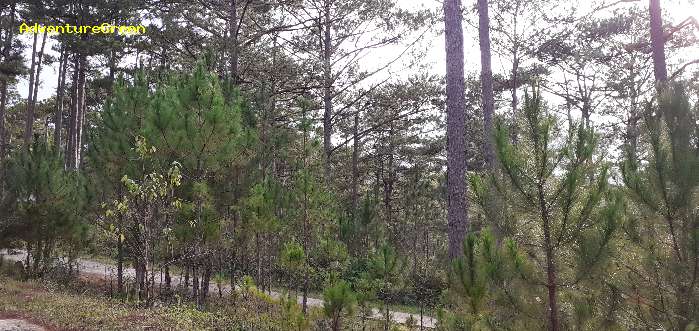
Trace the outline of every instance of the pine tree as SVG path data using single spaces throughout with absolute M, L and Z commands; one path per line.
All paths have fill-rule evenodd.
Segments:
M 501 162 L 500 171 L 490 174 L 487 181 L 477 176 L 472 181 L 477 200 L 486 211 L 487 222 L 497 224 L 510 223 L 511 232 L 507 233 L 523 252 L 528 264 L 537 266 L 525 280 L 538 294 L 534 296 L 541 302 L 529 302 L 539 308 L 536 315 L 517 313 L 511 321 L 539 322 L 538 328 L 556 330 L 572 328 L 574 324 L 593 325 L 598 321 L 591 318 L 583 321 L 574 320 L 567 307 L 589 304 L 594 312 L 599 315 L 599 303 L 603 297 L 602 291 L 606 266 L 614 247 L 613 238 L 619 223 L 622 201 L 619 193 L 608 189 L 607 165 L 594 159 L 596 140 L 594 133 L 582 126 L 569 127 L 567 133 L 561 132 L 554 117 L 550 115 L 543 104 L 538 89 L 534 87 L 531 96 L 526 93 L 522 125 L 517 131 L 523 133 L 516 148 L 510 141 L 508 131 L 502 122 L 498 122 L 496 140 L 498 158 Z M 494 185 L 499 196 L 511 208 L 506 211 L 489 212 L 487 207 L 488 185 Z M 474 307 L 480 307 L 480 292 L 477 288 L 482 282 L 474 280 L 474 287 L 466 292 L 473 293 Z M 507 322 L 500 315 L 494 325 Z M 496 287 L 508 286 L 504 282 L 493 282 Z M 509 304 L 515 308 L 520 304 Z M 490 283 L 494 277 L 488 277 Z
M 697 122 L 699 107 L 692 108 L 682 86 L 674 83 L 661 93 L 655 106 L 648 105 L 645 112 L 645 137 L 648 141 L 648 162 L 639 162 L 630 152 L 624 163 L 623 176 L 631 203 L 629 224 L 626 230 L 635 249 L 630 252 L 629 259 L 620 261 L 628 271 L 627 275 L 635 306 L 635 314 L 641 320 L 650 323 L 639 327 L 663 328 L 681 330 L 690 330 L 699 326 L 699 281 L 699 205 L 699 126 Z
M 331 327 L 333 331 L 338 331 L 342 329 L 342 325 L 341 320 L 344 315 L 351 315 L 356 301 L 356 298 L 349 284 L 343 280 L 339 280 L 325 289 L 323 293 L 324 307 L 324 312 L 326 316 L 332 320 Z
M 402 273 L 405 267 L 405 262 L 403 258 L 397 254 L 395 250 L 387 244 L 385 244 L 370 257 L 368 265 L 368 273 L 367 277 L 371 281 L 373 290 L 377 298 L 383 303 L 384 323 L 384 330 L 387 331 L 390 329 L 391 319 L 388 303 L 393 299 L 394 292 L 404 286 L 404 280 L 402 277 Z
M 336 207 L 331 195 L 324 187 L 318 175 L 323 163 L 319 140 L 312 136 L 312 122 L 307 116 L 307 112 L 310 106 L 306 100 L 301 100 L 300 104 L 302 115 L 298 128 L 301 136 L 297 140 L 295 146 L 295 171 L 293 179 L 292 197 L 294 205 L 299 206 L 295 212 L 297 228 L 303 250 L 309 253 L 308 262 L 303 279 L 302 310 L 307 313 L 307 302 L 313 274 L 320 274 L 321 265 L 318 260 L 323 254 L 317 253 L 322 251 L 321 238 L 330 238 L 329 241 L 333 241 L 335 227 L 332 221 L 335 215 Z
M 213 185 L 227 167 L 235 161 L 240 146 L 238 138 L 242 131 L 241 124 L 241 107 L 238 99 L 227 101 L 217 78 L 206 69 L 206 63 L 199 62 L 192 73 L 176 75 L 159 86 L 155 93 L 148 113 L 145 120 L 145 135 L 156 148 L 160 158 L 166 164 L 176 161 L 181 163 L 183 176 L 188 179 L 178 191 L 183 201 L 183 206 L 176 227 L 176 232 L 185 236 L 182 249 L 195 258 L 189 259 L 195 269 L 195 284 L 200 271 L 202 275 L 201 289 L 193 288 L 193 296 L 201 307 L 204 303 L 208 294 L 209 282 L 213 267 L 212 263 L 213 249 L 222 234 L 220 202 L 213 193 Z
M 248 241 L 252 239 L 254 247 L 255 260 L 254 267 L 255 267 L 254 278 L 264 291 L 266 287 L 271 286 L 268 273 L 272 267 L 267 259 L 271 252 L 269 238 L 272 234 L 281 232 L 281 223 L 276 211 L 279 206 L 278 202 L 282 195 L 282 189 L 278 183 L 270 178 L 257 183 L 252 186 L 248 195 L 245 199 L 243 205 L 243 221 L 249 230 L 247 235 L 252 238 L 240 239 Z M 307 270 L 307 263 L 305 257 L 305 251 L 302 246 L 300 251 L 304 256 L 303 261 L 293 261 L 302 263 L 298 266 L 301 271 Z M 292 252 L 295 255 L 300 252 Z
M 7 147 L 8 143 L 7 138 L 9 129 L 6 123 L 6 112 L 10 99 L 11 86 L 15 83 L 17 76 L 22 73 L 24 68 L 22 56 L 22 47 L 15 39 L 17 15 L 17 1 L 12 1 L 0 9 L 2 16 L 0 19 L 0 29 L 3 33 L 0 44 L 0 77 L 0 176 L 5 176 L 5 169 L 2 161 L 7 156 Z M 4 182 L 0 180 L 0 199 L 4 193 Z
M 99 190 L 104 201 L 121 200 L 127 193 L 121 180 L 124 175 L 133 178 L 142 178 L 144 174 L 143 164 L 135 161 L 139 158 L 135 144 L 138 138 L 143 135 L 145 117 L 148 111 L 151 98 L 146 77 L 141 74 L 134 76 L 134 82 L 130 83 L 121 77 L 115 84 L 111 100 L 107 102 L 103 111 L 99 113 L 94 129 L 90 130 L 90 143 L 87 151 L 88 161 L 88 172 L 91 176 L 91 180 Z M 125 254 L 124 239 L 124 219 L 120 217 L 106 219 L 103 228 L 108 229 L 116 243 L 117 283 L 117 292 L 122 295 L 124 282 L 123 274 Z
M 495 238 L 487 229 L 478 234 L 469 234 L 464 243 L 463 257 L 453 262 L 450 283 L 450 288 L 447 297 L 452 308 L 443 318 L 444 323 L 449 329 L 460 330 L 479 330 L 498 329 L 504 327 L 518 329 L 535 329 L 539 327 L 539 321 L 529 321 L 513 318 L 509 325 L 498 320 L 499 315 L 510 316 L 521 314 L 536 314 L 538 310 L 528 307 L 537 303 L 533 299 L 537 294 L 527 282 L 531 277 L 532 272 L 531 268 L 513 240 L 507 239 L 500 245 L 496 244 Z M 515 308 L 517 312 L 513 313 L 511 308 Z
M 7 195 L 3 203 L 3 223 L 0 227 L 0 239 L 11 242 L 18 241 L 23 245 L 28 255 L 26 268 L 32 276 L 40 277 L 52 267 L 57 249 L 62 247 L 67 249 L 73 246 L 80 248 L 85 242 L 87 234 L 87 224 L 85 216 L 85 209 L 89 198 L 84 179 L 80 174 L 64 170 L 62 155 L 42 140 L 35 140 L 27 151 L 23 149 L 16 152 L 7 163 L 7 176 L 2 179 L 6 181 Z
M 108 103 L 93 134 L 90 154 L 97 181 L 105 185 L 105 193 L 114 195 L 116 200 L 125 199 L 129 193 L 120 186 L 123 176 L 144 180 L 151 173 L 166 173 L 175 162 L 185 179 L 182 185 L 167 194 L 168 198 L 178 198 L 177 214 L 161 212 L 152 233 L 168 229 L 164 248 L 154 244 L 149 249 L 158 249 L 152 256 L 173 258 L 177 251 L 193 270 L 195 282 L 192 293 L 200 307 L 204 304 L 213 270 L 214 248 L 220 247 L 222 231 L 222 216 L 225 212 L 225 195 L 218 194 L 219 182 L 238 157 L 239 145 L 238 137 L 241 133 L 240 102 L 235 96 L 227 102 L 216 77 L 207 72 L 204 63 L 199 63 L 192 74 L 182 74 L 161 83 L 151 92 L 145 76 L 137 74 L 132 85 L 122 81 L 115 86 L 112 102 Z M 111 218 L 108 223 L 115 226 L 118 247 L 122 239 L 130 244 L 129 253 L 131 258 L 142 263 L 155 263 L 155 258 L 140 258 L 141 249 L 132 249 L 143 246 L 138 233 L 124 234 L 119 218 Z M 138 154 L 137 136 L 154 149 L 145 158 Z M 165 265 L 166 281 L 169 277 L 169 262 Z M 133 219 L 136 224 L 151 216 L 144 213 L 144 219 Z M 118 248 L 119 261 L 123 260 L 121 247 Z M 148 209 L 150 202 L 139 207 Z M 202 282 L 198 281 L 201 274 Z

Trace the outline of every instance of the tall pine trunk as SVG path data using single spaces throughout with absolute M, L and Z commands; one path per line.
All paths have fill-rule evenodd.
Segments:
M 59 65 L 58 82 L 56 94 L 56 100 L 54 120 L 54 145 L 57 150 L 61 150 L 62 140 L 63 114 L 64 108 L 64 96 L 68 57 L 68 53 L 64 45 L 60 51 Z
M 396 179 L 394 163 L 394 126 L 392 121 L 388 131 L 388 147 L 386 167 L 385 171 L 389 174 L 383 177 L 384 197 L 384 203 L 387 227 L 388 228 L 393 228 L 394 216 L 393 195 L 395 179 Z
M 543 244 L 545 251 L 546 268 L 547 280 L 546 284 L 548 295 L 548 329 L 551 331 L 558 331 L 559 329 L 557 298 L 556 269 L 554 259 L 553 240 L 551 236 L 551 222 L 544 194 L 543 179 L 539 179 L 538 190 L 539 209 L 540 209 L 543 225 L 544 242 Z
M 332 89 L 331 56 L 332 49 L 330 11 L 330 0 L 324 0 L 324 23 L 319 26 L 323 32 L 322 40 L 323 80 L 323 103 L 324 107 L 323 122 L 323 134 L 325 161 L 325 175 L 326 183 L 329 182 L 331 170 L 331 163 L 332 143 L 331 139 L 332 133 L 332 112 L 333 108 L 332 99 Z M 319 23 L 322 21 L 319 18 Z
M 488 0 L 478 0 L 479 26 L 479 37 L 481 64 L 481 88 L 482 92 L 481 96 L 483 111 L 484 137 L 484 155 L 487 168 L 492 171 L 494 168 L 495 157 L 494 146 L 493 125 L 492 120 L 494 109 L 493 80 L 491 60 L 491 52 L 489 28 Z M 513 96 L 516 96 L 516 92 L 513 92 Z
M 32 108 L 32 109 L 36 109 L 36 106 L 38 94 L 38 90 L 40 83 L 40 77 L 42 66 L 43 57 L 45 48 L 46 42 L 47 33 L 43 33 L 41 45 L 38 55 L 36 66 L 36 71 L 34 84 L 33 89 Z
M 77 94 L 78 112 L 75 133 L 75 141 L 76 143 L 74 153 L 74 169 L 79 169 L 82 157 L 82 140 L 84 123 L 86 110 L 85 99 L 86 71 L 86 56 L 81 54 L 79 64 L 80 69 L 78 77 L 78 87 Z
M 650 26 L 651 41 L 653 65 L 654 67 L 654 74 L 656 82 L 663 82 L 667 81 L 667 70 L 664 44 L 665 44 L 663 28 L 662 15 L 660 0 L 649 0 Z
M 447 181 L 448 209 L 447 213 L 448 227 L 448 252 L 450 260 L 462 255 L 463 241 L 466 233 L 468 222 L 466 192 L 465 118 L 464 99 L 465 101 L 463 38 L 461 7 L 461 0 L 444 0 L 444 7 L 446 60 L 446 83 L 447 133 Z
M 238 34 L 239 28 L 237 14 L 237 0 L 230 0 L 229 7 L 229 19 L 230 21 L 229 26 L 230 28 L 229 33 L 229 37 L 231 42 L 230 59 L 230 77 L 234 85 L 238 85 L 239 83 L 238 71 L 239 51 L 239 47 Z
M 76 140 L 75 140 L 79 108 L 77 99 L 78 79 L 80 68 L 79 54 L 75 53 L 73 56 L 73 68 L 71 92 L 70 98 L 71 102 L 70 101 L 71 106 L 68 130 L 66 151 L 65 155 L 66 159 L 66 167 L 70 169 L 74 168 L 74 162 Z
M 25 116 L 24 146 L 28 150 L 31 144 L 31 140 L 33 132 L 34 113 L 33 104 L 33 95 L 35 79 L 36 57 L 36 51 L 38 36 L 38 34 L 34 34 L 33 41 L 31 61 L 29 77 L 29 86 L 28 91 L 27 106 Z
M 192 266 L 192 298 L 195 302 L 199 302 L 199 288 L 198 261 L 195 261 Z
M 116 240 L 117 238 L 117 290 L 120 297 L 124 294 L 123 270 L 124 258 L 124 250 L 122 237 L 124 234 L 123 230 L 123 226 L 124 220 L 123 221 L 123 215 L 118 218 Z M 121 198 L 121 187 L 117 196 Z
M 0 178 L 4 178 L 4 172 L 3 161 L 5 154 L 5 113 L 8 90 L 8 76 L 4 79 L 0 79 Z M 9 57 L 12 44 L 13 35 L 14 29 L 13 30 L 15 15 L 15 4 L 13 3 L 10 8 L 10 28 L 7 30 L 5 40 L 3 40 L 2 53 L 2 61 L 7 62 Z M 0 180 L 0 197 L 4 192 L 4 181 Z
M 511 100 L 510 104 L 511 110 L 511 115 L 509 127 L 510 131 L 510 141 L 514 143 L 518 143 L 518 135 L 516 121 L 516 117 L 519 100 L 517 91 L 520 78 L 518 74 L 520 63 L 520 57 L 521 41 L 518 34 L 519 32 L 519 17 L 520 9 L 523 0 L 515 0 L 513 6 L 514 6 L 513 11 L 511 28 L 512 28 L 511 34 L 512 46 L 511 52 L 512 56 L 512 65 L 510 69 L 510 88 Z
M 119 295 L 123 295 L 123 263 L 124 259 L 123 244 L 121 237 L 122 235 L 121 226 L 119 226 L 117 237 L 117 291 Z
M 303 207 L 303 221 L 302 225 L 303 237 L 303 249 L 305 254 L 308 254 L 310 244 L 308 210 L 308 185 L 306 176 L 304 173 Z M 302 310 L 305 316 L 307 312 L 307 301 L 309 288 L 310 278 L 308 267 L 304 268 L 304 275 L 302 297 Z M 306 128 L 304 125 L 303 140 L 303 148 L 304 152 L 303 161 L 303 166 L 305 170 L 307 167 L 307 135 Z M 306 122 L 306 112 L 304 108 L 303 117 L 303 121 Z
M 202 278 L 200 286 L 200 293 L 199 297 L 198 304 L 199 309 L 203 309 L 206 303 L 209 291 L 209 287 L 212 269 L 212 263 L 208 254 L 204 263 L 205 264 L 204 269 L 202 274 Z
M 352 173 L 351 190 L 351 197 L 352 211 L 354 219 L 356 220 L 357 216 L 358 199 L 359 171 L 358 165 L 359 153 L 359 139 L 358 135 L 359 117 L 359 109 L 354 116 L 354 122 L 352 130 L 353 137 L 352 158 L 351 168 Z

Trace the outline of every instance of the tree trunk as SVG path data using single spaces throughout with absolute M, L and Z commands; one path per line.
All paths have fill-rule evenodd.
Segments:
M 512 144 L 516 145 L 518 142 L 518 130 L 516 122 L 517 106 L 518 108 L 519 100 L 517 91 L 519 84 L 519 77 L 518 73 L 519 69 L 520 59 L 519 51 L 521 46 L 521 42 L 519 38 L 519 24 L 518 22 L 522 0 L 514 0 L 514 5 L 511 25 L 512 29 L 511 34 L 509 38 L 512 42 L 512 47 L 511 51 L 512 57 L 512 65 L 510 69 L 511 78 L 510 83 L 511 105 L 511 116 L 509 125 L 509 137 Z
M 185 265 L 184 285 L 185 289 L 185 290 L 189 288 L 190 268 L 191 269 L 190 265 L 189 263 Z
M 38 34 L 34 34 L 33 41 L 31 61 L 29 79 L 29 83 L 27 105 L 25 117 L 24 145 L 24 147 L 28 150 L 31 144 L 34 118 L 33 99 L 33 95 L 35 79 L 36 53 L 37 42 L 38 38 Z
M 481 88 L 482 92 L 481 96 L 483 111 L 484 137 L 484 155 L 487 168 L 493 172 L 495 158 L 493 128 L 492 118 L 494 111 L 493 78 L 491 64 L 491 52 L 489 28 L 488 0 L 478 0 L 479 26 L 479 37 L 481 61 Z M 517 96 L 515 91 L 512 96 Z
M 5 112 L 7 96 L 8 88 L 7 90 L 8 85 L 7 80 L 3 79 L 0 82 L 0 177 L 4 177 L 4 169 L 2 160 L 4 159 L 5 153 Z M 0 185 L 2 186 L 4 181 L 0 181 Z M 3 190 L 0 190 L 0 194 L 1 194 Z
M 199 309 L 203 309 L 207 299 L 209 291 L 210 280 L 212 268 L 210 259 L 207 255 L 207 261 L 206 261 L 202 276 L 202 280 L 200 286 L 200 293 L 199 297 L 198 304 Z
M 546 263 L 547 281 L 546 285 L 548 293 L 548 322 L 550 331 L 559 331 L 557 300 L 556 270 L 554 260 L 553 244 L 551 236 L 550 222 L 548 208 L 545 200 L 542 180 L 540 179 L 538 186 L 538 193 L 539 207 L 541 214 L 543 223 L 544 241 L 545 255 Z
M 123 264 L 124 260 L 123 243 L 121 236 L 122 236 L 121 223 L 118 228 L 117 239 L 117 290 L 120 296 L 123 294 Z
M 420 309 L 419 314 L 420 322 L 419 329 L 420 331 L 424 330 L 424 320 L 423 322 L 424 316 L 424 306 L 422 302 L 420 304 Z
M 359 111 L 357 111 L 354 116 L 353 135 L 352 162 L 351 166 L 352 168 L 351 195 L 352 211 L 354 219 L 356 220 L 357 216 L 358 199 L 359 171 L 358 165 L 359 151 L 359 139 L 358 135 L 359 115 Z
M 147 278 L 146 272 L 147 268 L 146 267 L 145 261 L 141 261 L 142 257 L 138 257 L 135 268 L 136 273 L 137 293 L 139 302 L 146 299 L 146 276 Z
M 231 41 L 230 66 L 230 77 L 234 85 L 239 85 L 238 69 L 239 53 L 238 32 L 239 28 L 238 24 L 237 11 L 236 5 L 237 6 L 236 0 L 230 0 L 229 9 L 229 17 L 230 23 L 229 25 L 230 29 L 229 34 Z
M 79 169 L 80 167 L 82 157 L 82 141 L 83 131 L 86 109 L 85 101 L 86 69 L 86 55 L 80 55 L 80 69 L 78 79 L 79 84 L 77 93 L 78 111 L 75 142 L 76 140 L 75 153 L 75 158 L 74 169 Z
M 341 330 L 341 313 L 335 313 L 332 319 L 332 323 L 331 328 L 333 331 L 337 331 Z
M 303 191 L 303 222 L 302 226 L 303 236 L 303 249 L 305 254 L 308 254 L 310 243 L 308 217 L 308 186 L 305 174 L 304 176 Z M 307 299 L 309 288 L 309 274 L 308 267 L 304 267 L 304 278 L 302 298 L 302 310 L 305 316 L 307 313 Z M 307 167 L 307 135 L 306 128 L 304 125 L 303 142 L 303 148 L 304 152 L 303 161 L 303 166 L 305 170 Z M 303 116 L 304 123 L 306 120 L 306 113 L 304 109 Z
M 4 178 L 4 172 L 3 161 L 5 154 L 5 112 L 8 88 L 8 76 L 4 79 L 0 79 L 0 178 Z M 10 9 L 10 27 L 7 32 L 5 40 L 3 41 L 2 56 L 3 63 L 8 60 L 12 43 L 14 28 L 12 28 L 15 23 L 15 4 L 13 3 Z M 0 179 L 0 196 L 2 196 L 4 192 L 4 181 Z
M 195 302 L 199 302 L 199 286 L 198 267 L 196 262 L 192 267 L 192 298 Z
M 74 68 L 72 76 L 71 97 L 71 111 L 68 131 L 66 153 L 66 167 L 70 169 L 74 168 L 74 162 L 76 140 L 75 139 L 77 125 L 77 121 L 79 109 L 77 98 L 78 83 L 78 79 L 80 68 L 79 54 L 75 53 L 74 56 Z
M 387 176 L 384 176 L 383 180 L 384 194 L 384 205 L 386 217 L 387 228 L 392 228 L 393 220 L 393 188 L 395 181 L 394 159 L 393 132 L 394 130 L 392 121 L 388 133 L 388 153 L 386 153 L 388 157 L 386 168 Z
M 639 111 L 639 94 L 635 83 L 637 75 L 632 66 L 630 66 L 631 70 L 629 77 L 630 77 L 629 97 L 630 103 L 626 125 L 625 145 L 626 145 L 628 155 L 631 160 L 637 160 L 637 151 L 639 131 L 638 121 L 640 120 Z
M 323 74 L 323 102 L 324 106 L 323 123 L 324 155 L 325 153 L 325 175 L 326 183 L 330 180 L 331 164 L 332 143 L 331 139 L 332 133 L 332 115 L 333 107 L 331 94 L 332 90 L 331 55 L 332 50 L 331 37 L 330 4 L 330 0 L 324 0 L 324 24 L 320 27 L 323 32 L 322 44 Z
M 654 73 L 656 82 L 663 82 L 667 81 L 667 70 L 664 44 L 665 44 L 663 28 L 662 15 L 660 0 L 649 0 L 650 24 L 651 43 L 652 51 L 652 56 L 654 68 Z
M 385 316 L 384 331 L 389 331 L 390 327 L 390 321 L 391 323 L 390 316 L 390 312 L 387 304 L 385 302 L 384 304 L 384 312 Z
M 109 68 L 108 72 L 109 82 L 109 87 L 107 93 L 108 98 L 111 98 L 113 94 L 116 80 L 117 64 L 117 60 L 116 51 L 113 49 L 110 50 L 109 61 Z
M 461 7 L 461 0 L 445 0 L 444 5 L 446 57 L 446 79 L 447 83 L 446 94 L 447 122 L 447 177 L 448 212 L 447 216 L 448 222 L 448 250 L 449 258 L 453 259 L 463 254 L 462 250 L 463 242 L 466 233 L 468 222 L 466 193 L 465 120 L 464 99 L 465 101 L 463 38 Z
M 64 97 L 66 74 L 67 71 L 68 55 L 65 45 L 61 51 L 60 57 L 59 70 L 56 101 L 56 106 L 54 118 L 54 145 L 57 150 L 61 150 L 62 140 L 63 114 L 64 106 Z
M 171 291 L 172 282 L 171 279 L 170 269 L 169 265 L 166 265 L 164 268 L 165 290 L 168 295 Z
M 36 66 L 36 70 L 33 94 L 32 105 L 32 109 L 35 109 L 37 101 L 39 84 L 40 84 L 40 77 L 44 52 L 46 41 L 47 33 L 44 33 L 42 37 L 42 41 L 40 49 L 38 55 Z
M 259 236 L 259 232 L 255 232 L 255 265 L 256 269 L 255 274 L 255 281 L 258 286 L 263 286 L 262 270 L 261 251 L 261 246 Z

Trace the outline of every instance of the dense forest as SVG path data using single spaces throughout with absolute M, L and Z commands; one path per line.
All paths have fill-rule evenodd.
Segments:
M 496 330 L 699 330 L 699 22 L 699 4 L 691 0 L 429 0 L 0 0 L 0 330 Z

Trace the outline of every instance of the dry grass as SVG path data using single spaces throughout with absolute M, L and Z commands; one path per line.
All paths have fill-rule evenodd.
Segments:
M 235 304 L 223 299 L 212 298 L 208 311 L 198 311 L 189 303 L 163 305 L 147 308 L 140 307 L 132 302 L 125 303 L 118 299 L 108 297 L 109 286 L 103 279 L 95 277 L 83 277 L 66 285 L 62 285 L 49 281 L 22 281 L 0 274 L 0 318 L 20 318 L 45 327 L 48 331 L 59 330 L 292 330 L 326 330 L 327 325 L 319 309 L 314 309 L 300 328 L 294 324 L 295 319 L 283 311 L 280 304 L 270 299 L 253 295 L 237 296 Z M 349 319 L 344 325 L 346 330 L 362 330 L 358 319 Z M 369 321 L 365 330 L 383 330 L 381 324 L 376 321 Z

